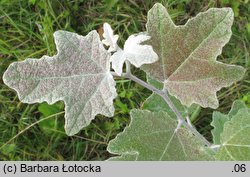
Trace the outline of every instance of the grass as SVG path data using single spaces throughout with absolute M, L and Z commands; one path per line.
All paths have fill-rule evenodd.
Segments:
M 0 0 L 0 78 L 10 63 L 23 60 L 26 58 L 39 58 L 43 55 L 54 55 L 56 51 L 53 36 L 53 32 L 60 29 L 76 32 L 82 35 L 86 35 L 90 31 L 94 29 L 100 31 L 103 23 L 106 22 L 110 23 L 115 30 L 120 36 L 119 42 L 121 46 L 129 35 L 135 33 L 145 30 L 146 16 L 148 11 L 155 2 L 161 2 L 167 7 L 174 21 L 178 24 L 184 24 L 190 17 L 194 16 L 198 13 L 212 7 L 221 7 L 228 6 L 232 7 L 236 15 L 233 27 L 233 35 L 229 43 L 224 48 L 223 53 L 218 60 L 228 63 L 241 65 L 248 69 L 244 79 L 238 83 L 234 83 L 231 87 L 222 89 L 218 94 L 220 102 L 220 106 L 218 110 L 225 113 L 230 109 L 232 102 L 236 99 L 243 99 L 250 107 L 250 85 L 249 68 L 250 64 L 249 60 L 250 38 L 250 8 L 248 0 L 243 1 L 221 0 L 217 1 L 207 0 L 202 1 L 188 0 L 170 0 L 154 1 L 132 0 L 121 1 L 113 0 L 104 0 L 100 1 L 94 0 L 56 1 L 48 0 L 15 0 L 11 1 L 5 0 Z M 28 105 L 20 102 L 15 92 L 4 85 L 1 79 L 0 80 L 0 160 L 102 160 L 106 159 L 111 155 L 106 151 L 107 143 L 112 139 L 128 125 L 129 121 L 129 111 L 133 108 L 140 108 L 144 100 L 150 95 L 149 91 L 128 80 L 117 80 L 117 91 L 119 95 L 114 103 L 116 110 L 114 118 L 108 118 L 101 116 L 97 116 L 88 127 L 84 128 L 81 132 L 74 136 L 70 137 L 66 136 L 63 128 L 64 120 L 63 103 L 59 102 L 51 106 L 45 103 Z M 210 126 L 212 109 L 202 109 L 194 123 L 198 130 L 210 140 L 211 140 Z M 133 73 L 139 77 L 145 79 L 145 74 L 140 70 L 133 68 Z

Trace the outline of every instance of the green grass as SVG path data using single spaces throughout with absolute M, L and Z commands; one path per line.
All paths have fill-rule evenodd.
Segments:
M 104 1 L 90 0 L 60 1 L 58 0 L 0 0 L 0 78 L 10 63 L 23 60 L 26 58 L 39 58 L 43 55 L 54 55 L 56 51 L 53 36 L 53 32 L 60 29 L 76 32 L 82 35 L 86 35 L 90 31 L 94 29 L 99 30 L 104 22 L 110 23 L 115 30 L 120 36 L 119 42 L 121 46 L 129 35 L 135 33 L 145 30 L 146 16 L 148 11 L 155 2 L 161 2 L 167 7 L 174 21 L 178 24 L 184 24 L 190 17 L 194 16 L 198 13 L 212 7 L 217 7 L 232 6 L 236 16 L 233 28 L 233 35 L 229 43 L 224 48 L 223 53 L 218 60 L 228 63 L 241 65 L 248 69 L 244 79 L 238 83 L 234 83 L 231 87 L 222 89 L 218 94 L 220 104 L 219 111 L 226 112 L 230 109 L 232 102 L 236 99 L 243 99 L 250 107 L 250 85 L 249 68 L 250 64 L 249 60 L 250 38 L 250 6 L 248 0 L 243 1 L 223 0 L 218 1 L 206 0 L 202 1 L 188 0 L 170 0 L 154 1 L 132 0 L 123 1 L 111 0 L 102 0 Z M 20 102 L 15 92 L 4 85 L 1 79 L 0 80 L 0 160 L 102 160 L 106 159 L 111 155 L 106 151 L 107 143 L 112 139 L 128 125 L 129 121 L 129 111 L 133 108 L 140 108 L 144 100 L 150 95 L 149 91 L 134 83 L 128 80 L 117 80 L 117 89 L 119 96 L 114 102 L 116 110 L 114 118 L 108 118 L 101 116 L 97 116 L 91 124 L 76 135 L 71 137 L 66 136 L 63 127 L 64 122 L 63 103 L 59 102 L 51 106 L 45 103 L 29 105 Z M 210 126 L 212 109 L 202 109 L 194 123 L 201 133 L 211 140 Z M 133 68 L 133 73 L 144 80 L 146 75 L 141 71 Z

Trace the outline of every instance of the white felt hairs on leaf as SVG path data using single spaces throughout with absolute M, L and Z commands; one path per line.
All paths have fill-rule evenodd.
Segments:
M 44 56 L 40 59 L 27 59 L 21 62 L 16 62 L 12 63 L 4 74 L 3 79 L 4 83 L 17 91 L 19 97 L 22 102 L 27 103 L 47 102 L 51 105 L 60 100 L 64 101 L 65 105 L 65 130 L 68 135 L 73 135 L 79 132 L 84 127 L 88 125 L 97 114 L 101 114 L 110 117 L 114 115 L 114 111 L 113 100 L 116 96 L 115 82 L 109 71 L 110 69 L 110 54 L 104 48 L 96 31 L 92 31 L 86 36 L 82 36 L 75 33 L 63 31 L 58 31 L 54 33 L 55 41 L 58 53 L 52 57 Z
M 102 41 L 103 44 L 107 46 L 109 46 L 108 52 L 113 52 L 117 51 L 118 48 L 117 41 L 119 37 L 118 35 L 114 35 L 114 33 L 111 27 L 108 23 L 104 23 L 103 28 L 104 32 L 103 35 L 104 39 Z
M 148 64 L 156 62 L 158 60 L 158 56 L 157 55 L 154 51 L 151 45 L 141 45 L 141 43 L 146 41 L 150 39 L 150 36 L 149 36 L 144 33 L 141 33 L 137 35 L 131 35 L 126 41 L 124 46 L 124 50 L 119 50 L 115 53 L 112 55 L 110 60 L 112 64 L 112 67 L 118 75 L 122 75 L 122 71 L 123 65 L 126 60 L 138 68 L 144 64 Z

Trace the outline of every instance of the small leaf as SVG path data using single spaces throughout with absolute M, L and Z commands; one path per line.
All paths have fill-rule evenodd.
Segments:
M 104 23 L 103 28 L 104 32 L 103 35 L 104 39 L 102 41 L 103 44 L 107 46 L 109 46 L 108 52 L 113 52 L 117 51 L 118 47 L 117 42 L 119 37 L 118 35 L 114 35 L 114 33 L 111 27 L 108 23 Z
M 215 128 L 211 131 L 213 136 L 213 141 L 215 145 L 221 144 L 220 138 L 222 131 L 223 133 L 224 128 L 224 124 L 228 121 L 230 121 L 233 116 L 237 114 L 239 110 L 243 108 L 247 108 L 243 101 L 237 100 L 233 103 L 233 104 L 231 109 L 227 116 L 226 115 L 216 111 L 214 112 L 213 113 L 213 117 L 212 115 L 213 121 L 212 120 L 211 125 Z
M 58 52 L 54 57 L 44 56 L 40 59 L 26 59 L 25 61 L 12 63 L 4 74 L 3 79 L 4 83 L 17 91 L 18 96 L 21 101 L 25 103 L 40 103 L 45 101 L 50 104 L 52 104 L 60 100 L 65 101 L 65 130 L 68 135 L 73 135 L 86 126 L 89 125 L 90 121 L 98 114 L 102 114 L 106 116 L 113 116 L 114 113 L 113 100 L 116 97 L 115 82 L 110 72 L 110 55 L 104 48 L 96 31 L 92 31 L 85 37 L 70 32 L 62 31 L 58 31 L 54 33 L 56 45 Z
M 131 35 L 126 41 L 124 46 L 124 50 L 119 50 L 111 56 L 111 59 L 112 67 L 118 75 L 122 75 L 122 71 L 123 65 L 126 60 L 138 68 L 142 65 L 156 62 L 158 60 L 158 56 L 157 55 L 153 50 L 152 46 L 146 45 L 139 45 L 143 42 L 150 39 L 150 37 L 143 33 L 141 33 L 137 35 Z
M 184 105 L 189 106 L 193 103 L 196 103 L 204 107 L 218 108 L 218 99 L 215 93 L 223 87 L 226 87 L 239 80 L 243 77 L 245 71 L 244 67 L 226 64 L 216 61 L 217 56 L 221 54 L 222 48 L 229 40 L 231 36 L 231 26 L 233 22 L 233 11 L 229 8 L 212 8 L 205 12 L 199 14 L 195 17 L 191 19 L 184 25 L 180 26 L 176 26 L 171 19 L 164 6 L 158 3 L 153 6 L 153 7 L 148 14 L 147 31 L 151 38 L 146 44 L 152 45 L 154 50 L 159 55 L 159 60 L 152 64 L 144 65 L 142 68 L 152 77 L 164 83 L 165 86 L 169 93 L 179 99 Z
M 163 112 L 151 112 L 143 110 L 131 110 L 131 122 L 129 126 L 125 128 L 124 132 L 118 134 L 114 140 L 111 140 L 108 146 L 108 151 L 119 156 L 111 158 L 110 160 L 164 160 L 213 160 L 212 154 L 211 150 L 206 147 L 186 128 L 182 127 L 176 130 L 177 126 L 177 118 L 171 118 L 167 113 Z
M 230 121 L 227 121 L 224 125 L 224 129 L 222 133 L 221 134 L 221 146 L 218 151 L 216 155 L 217 160 L 228 160 L 245 161 L 249 161 L 250 159 L 250 140 L 249 136 L 250 134 L 250 109 L 248 108 L 242 108 L 236 113 L 238 114 L 233 115 Z

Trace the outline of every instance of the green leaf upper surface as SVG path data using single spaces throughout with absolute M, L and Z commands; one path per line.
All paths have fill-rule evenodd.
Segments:
M 228 116 L 216 111 L 214 112 L 213 113 L 213 122 L 212 120 L 211 124 L 214 128 L 211 132 L 213 136 L 213 142 L 216 146 L 217 145 L 221 143 L 220 140 L 220 136 L 223 131 L 225 122 L 226 122 L 230 119 L 229 118 Z
M 131 122 L 129 127 L 125 128 L 124 132 L 118 134 L 114 140 L 111 140 L 108 146 L 108 152 L 119 155 L 118 157 L 114 157 L 109 160 L 174 160 L 213 160 L 212 154 L 210 150 L 204 146 L 202 142 L 193 135 L 190 131 L 183 127 L 177 129 L 177 122 L 176 118 L 170 117 L 167 113 L 163 112 L 151 112 L 143 110 L 131 110 Z
M 216 155 L 216 159 L 219 160 L 250 160 L 250 137 L 249 139 L 250 131 L 250 109 L 248 108 L 241 108 L 237 113 L 232 116 L 231 120 L 226 122 L 224 125 L 224 129 L 222 133 L 221 134 L 221 146 L 218 151 Z
M 52 57 L 44 56 L 40 59 L 26 59 L 25 61 L 12 63 L 4 74 L 3 79 L 5 84 L 17 91 L 19 97 L 22 102 L 29 103 L 46 102 L 52 104 L 60 100 L 65 101 L 65 130 L 68 135 L 72 135 L 76 133 L 83 127 L 88 125 L 93 118 L 98 114 L 102 114 L 108 116 L 113 116 L 114 111 L 113 100 L 116 96 L 115 83 L 111 74 L 110 73 L 110 64 L 109 62 L 110 56 L 103 46 L 96 31 L 92 31 L 86 36 L 81 36 L 74 33 L 63 31 L 57 31 L 54 34 L 58 54 Z
M 147 72 L 150 76 L 164 83 L 164 86 L 168 89 L 169 93 L 179 99 L 184 105 L 189 106 L 193 103 L 196 103 L 204 107 L 218 108 L 218 100 L 216 94 L 217 91 L 224 87 L 231 85 L 232 83 L 241 79 L 245 71 L 243 67 L 226 64 L 216 61 L 217 56 L 221 54 L 222 48 L 229 40 L 231 36 L 231 26 L 233 22 L 233 11 L 229 8 L 212 8 L 205 12 L 201 13 L 194 18 L 190 19 L 184 26 L 176 26 L 171 19 L 164 6 L 158 3 L 149 11 L 148 15 L 147 30 L 151 38 L 147 44 L 152 45 L 154 50 L 158 54 L 159 60 L 153 64 L 143 65 L 143 70 Z
M 215 145 L 221 144 L 220 139 L 221 133 L 222 133 L 224 128 L 224 124 L 228 121 L 230 121 L 233 116 L 237 114 L 239 110 L 243 108 L 247 108 L 243 101 L 237 100 L 233 103 L 233 104 L 231 109 L 227 116 L 226 115 L 216 111 L 214 112 L 212 118 L 213 116 L 213 122 L 212 120 L 211 125 L 215 128 L 211 131 L 213 136 L 213 141 Z

